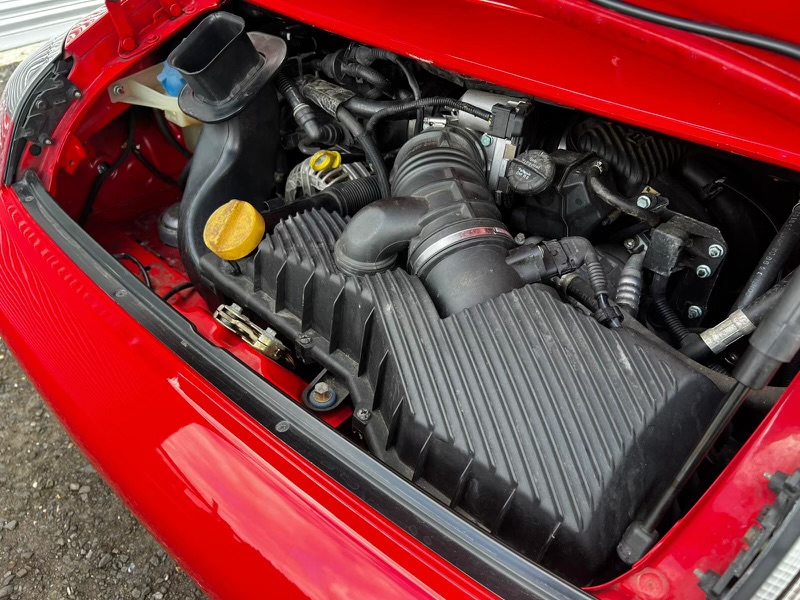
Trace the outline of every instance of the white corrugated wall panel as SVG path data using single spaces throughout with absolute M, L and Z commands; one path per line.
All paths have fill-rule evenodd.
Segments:
M 0 0 L 0 51 L 6 50 L 43 41 L 63 31 L 81 17 L 102 5 L 103 0 Z

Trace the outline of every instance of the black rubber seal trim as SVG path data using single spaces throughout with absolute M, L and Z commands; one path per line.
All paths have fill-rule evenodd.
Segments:
M 367 454 L 274 387 L 226 351 L 214 345 L 195 332 L 191 324 L 150 290 L 100 246 L 62 210 L 48 193 L 34 172 L 28 170 L 14 188 L 31 216 L 80 269 L 128 313 L 213 385 L 293 449 L 387 518 L 488 589 L 504 598 L 569 599 L 590 599 L 589 595 L 526 559 L 475 527 Z M 289 423 L 288 430 L 280 433 L 275 430 L 279 422 Z

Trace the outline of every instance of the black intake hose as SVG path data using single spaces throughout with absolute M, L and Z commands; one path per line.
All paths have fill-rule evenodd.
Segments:
M 349 274 L 367 275 L 391 268 L 401 252 L 408 252 L 408 271 L 419 277 L 426 286 L 436 307 L 443 316 L 450 315 L 522 286 L 523 282 L 516 270 L 506 263 L 506 255 L 514 243 L 501 218 L 485 180 L 485 159 L 478 141 L 473 134 L 460 128 L 449 127 L 439 130 L 429 130 L 413 138 L 402 147 L 396 159 L 391 181 L 393 197 L 377 201 L 357 213 L 349 223 L 336 244 L 334 254 L 338 267 Z
M 208 251 L 202 237 L 207 220 L 218 207 L 233 199 L 245 200 L 260 208 L 272 193 L 276 161 L 279 145 L 278 133 L 280 124 L 277 92 L 270 80 L 285 58 L 285 43 L 279 38 L 259 33 L 259 43 L 269 48 L 270 56 L 258 53 L 251 38 L 244 34 L 244 20 L 220 11 L 207 17 L 168 57 L 168 64 L 189 69 L 183 74 L 187 82 L 178 103 L 190 100 L 189 106 L 200 120 L 202 115 L 210 115 L 201 132 L 192 160 L 181 205 L 178 229 L 178 240 L 181 256 L 190 280 L 208 296 L 217 293 L 213 282 L 203 277 L 199 267 L 201 259 Z M 248 61 L 261 64 L 261 68 L 247 68 Z M 208 63 L 197 64 L 204 57 Z
M 750 304 L 770 288 L 776 280 L 789 259 L 800 243 L 800 202 L 793 208 L 789 216 L 767 249 L 734 305 L 733 310 L 740 309 Z

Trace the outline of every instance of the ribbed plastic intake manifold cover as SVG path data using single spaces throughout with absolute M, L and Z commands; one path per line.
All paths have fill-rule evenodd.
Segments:
M 442 319 L 419 280 L 400 269 L 360 279 L 337 272 L 332 256 L 333 245 L 346 222 L 337 214 L 315 210 L 284 220 L 264 242 L 239 276 L 214 256 L 205 257 L 202 271 L 224 293 L 255 312 L 283 334 L 295 339 L 306 358 L 316 360 L 339 378 L 357 408 L 366 408 L 371 415 L 365 424 L 354 420 L 373 454 L 449 506 L 522 553 L 576 583 L 588 582 L 609 559 L 623 532 L 651 490 L 673 475 L 709 420 L 720 395 L 713 384 L 647 340 L 626 329 L 608 330 L 562 301 L 552 289 L 539 285 L 525 287 Z

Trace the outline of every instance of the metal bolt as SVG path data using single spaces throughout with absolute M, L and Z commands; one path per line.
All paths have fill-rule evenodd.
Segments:
M 279 421 L 281 422 L 277 423 L 275 428 L 276 432 L 280 433 L 284 433 L 289 430 L 290 426 L 289 422 L 287 421 Z
M 79 99 L 82 98 L 82 94 L 78 89 L 74 90 L 72 94 L 75 99 Z
M 696 267 L 696 274 L 699 278 L 703 279 L 704 278 L 708 278 L 712 273 L 711 269 L 708 265 L 702 264 Z
M 629 250 L 632 250 L 636 248 L 637 244 L 636 240 L 632 238 L 629 238 L 624 241 L 624 247 Z
M 36 101 L 34 105 L 37 110 L 43 110 L 47 107 L 47 103 L 44 100 L 40 99 Z
M 310 336 L 303 334 L 305 335 L 300 335 L 297 339 L 298 343 L 302 345 L 307 345 L 311 344 L 311 340 Z
M 109 165 L 105 163 L 99 163 L 96 168 L 98 174 L 102 174 L 106 172 L 109 168 Z
M 117 96 L 123 95 L 125 92 L 124 87 L 121 85 L 115 85 L 112 90 L 113 94 Z
M 695 305 L 688 306 L 687 315 L 689 319 L 695 319 L 700 318 L 703 314 L 703 310 L 701 306 Z
M 599 160 L 594 162 L 592 166 L 599 171 L 600 175 L 601 174 L 605 171 L 605 166 L 603 162 Z
M 121 298 L 126 296 L 128 292 L 124 289 L 119 289 L 114 292 L 114 296 L 118 298 Z
M 719 244 L 711 244 L 708 249 L 708 253 L 711 258 L 719 258 L 723 256 L 725 251 L 724 247 Z
M 328 402 L 333 398 L 334 394 L 333 390 L 331 390 L 329 385 L 324 382 L 318 382 L 314 387 L 311 396 L 312 401 L 317 404 L 324 404 Z
M 485 147 L 491 146 L 492 142 L 491 136 L 487 134 L 483 134 L 480 139 L 480 143 Z
M 640 195 L 637 199 L 636 203 L 639 208 L 648 209 L 651 207 L 652 201 L 650 197 L 646 195 Z
M 519 233 L 515 236 L 514 240 L 517 245 L 523 245 L 525 241 L 526 237 L 523 233 Z
M 360 421 L 364 422 L 368 421 L 371 415 L 370 410 L 362 408 L 355 411 L 355 417 Z

